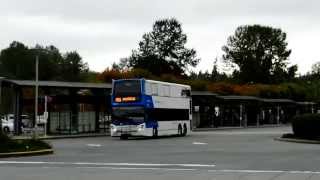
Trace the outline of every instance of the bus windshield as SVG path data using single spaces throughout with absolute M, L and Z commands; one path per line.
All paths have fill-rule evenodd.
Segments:
M 141 93 L 141 81 L 139 80 L 125 80 L 121 81 L 115 82 L 114 87 L 114 92 L 113 92 L 115 97 L 133 96 L 139 96 Z
M 144 121 L 145 113 L 145 111 L 143 107 L 113 107 L 112 111 L 112 115 L 114 120 L 129 120 Z

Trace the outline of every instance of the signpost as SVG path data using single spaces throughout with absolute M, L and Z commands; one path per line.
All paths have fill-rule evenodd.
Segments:
M 48 100 L 48 96 L 45 96 L 45 108 L 43 118 L 44 116 L 44 136 L 46 136 L 47 132 L 47 127 L 48 113 L 47 106 Z

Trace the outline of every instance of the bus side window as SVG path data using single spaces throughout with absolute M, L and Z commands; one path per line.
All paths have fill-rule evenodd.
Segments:
M 170 97 L 170 86 L 165 85 L 164 88 L 164 96 L 169 97 Z
M 158 88 L 158 95 L 161 96 L 165 96 L 165 92 L 163 91 L 165 91 L 165 87 L 163 85 L 159 85 Z
M 152 95 L 152 87 L 150 83 L 146 83 L 145 88 L 145 93 L 148 95 Z
M 151 84 L 152 91 L 152 95 L 158 95 L 158 88 L 157 84 L 153 84 L 155 83 Z

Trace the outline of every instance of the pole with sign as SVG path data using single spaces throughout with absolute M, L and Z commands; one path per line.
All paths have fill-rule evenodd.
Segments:
M 48 96 L 45 96 L 45 104 L 44 108 L 45 106 L 44 112 L 44 116 L 43 114 L 44 118 L 44 136 L 46 136 L 47 132 L 47 124 L 48 116 L 48 112 L 47 108 L 48 100 L 49 99 Z

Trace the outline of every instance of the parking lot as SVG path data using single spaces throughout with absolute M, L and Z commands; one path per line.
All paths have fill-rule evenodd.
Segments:
M 93 180 L 100 179 L 219 179 L 301 179 L 320 179 L 320 168 L 319 145 L 290 143 L 275 141 L 274 138 L 291 131 L 290 127 L 276 127 L 274 128 L 260 128 L 229 130 L 224 130 L 205 132 L 194 132 L 186 137 L 167 137 L 156 139 L 134 138 L 127 140 L 119 140 L 118 138 L 104 137 L 50 140 L 54 147 L 56 154 L 43 156 L 0 159 L 0 179 L 12 180 L 17 179 L 29 180 L 46 179 L 89 179 Z

